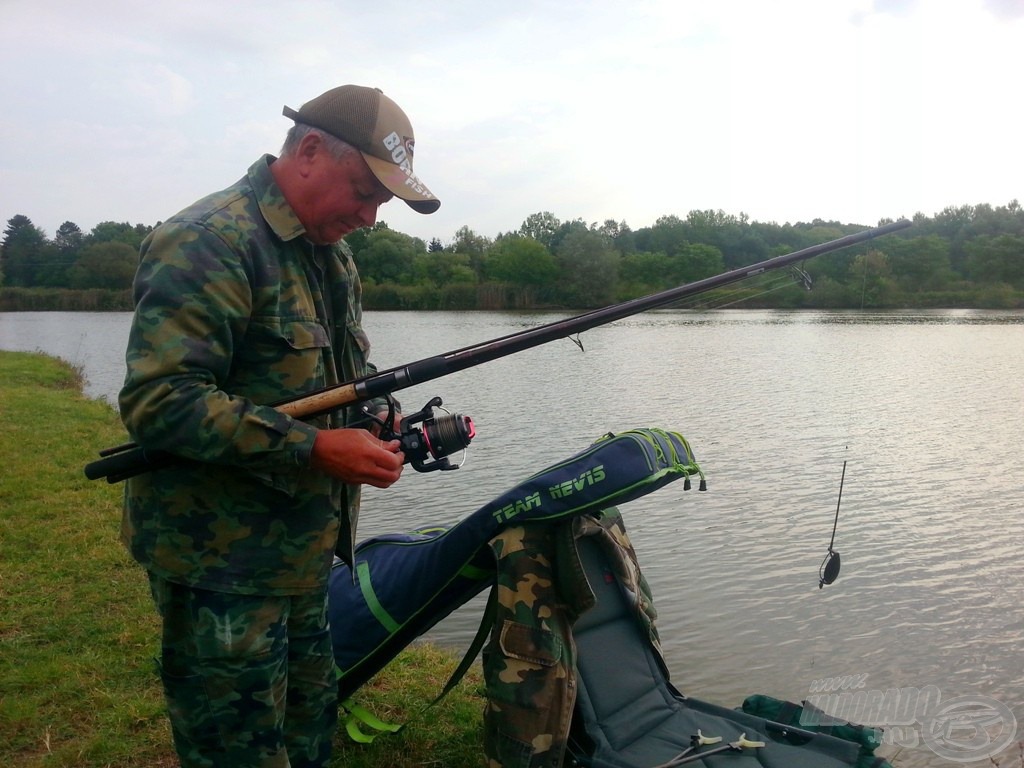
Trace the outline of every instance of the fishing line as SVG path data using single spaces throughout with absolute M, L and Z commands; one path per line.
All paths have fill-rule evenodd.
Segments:
M 727 290 L 717 292 L 709 298 L 702 299 L 694 297 L 687 301 L 672 306 L 679 309 L 691 309 L 712 310 L 732 305 L 776 289 L 772 286 L 752 295 L 748 292 L 753 288 L 775 284 L 786 286 L 790 285 L 791 281 L 785 278 L 779 279 L 777 275 L 762 280 L 759 285 L 755 280 L 748 286 L 738 285 Z
M 839 552 L 833 549 L 845 476 L 847 462 L 844 460 L 832 535 L 828 549 L 828 552 L 819 569 L 819 589 L 828 584 L 833 584 L 840 572 L 841 560 Z
M 731 302 L 724 302 L 713 307 L 709 307 L 709 309 L 716 309 L 725 308 L 769 294 L 789 287 L 803 281 L 794 279 L 784 279 L 773 287 L 768 287 L 758 293 L 742 296 Z M 737 290 L 735 293 L 742 292 Z
M 747 278 L 750 282 L 747 287 L 743 287 L 743 280 L 727 290 L 717 290 L 713 296 L 714 301 L 709 301 L 696 297 L 668 305 L 664 308 L 679 309 L 693 309 L 712 310 L 731 306 L 741 302 L 750 300 L 788 287 L 798 282 L 793 276 L 766 273 L 759 276 L 763 278 L 760 282 Z M 755 294 L 747 293 L 752 289 L 763 288 Z
M 753 285 L 745 289 L 739 286 L 721 291 L 717 297 L 718 301 L 706 303 L 697 298 L 679 302 L 671 305 L 666 305 L 665 309 L 684 310 L 700 309 L 709 311 L 734 306 L 789 287 L 795 284 L 801 283 L 809 287 L 810 277 L 801 269 L 793 267 L 793 275 L 788 277 L 784 275 L 759 275 L 763 278 L 759 283 L 752 279 L 748 278 Z M 577 334 L 565 337 L 578 347 L 580 351 L 584 351 L 581 335 Z M 764 289 L 752 294 L 747 291 L 760 287 Z M 731 301 L 726 300 L 734 296 L 738 297 Z

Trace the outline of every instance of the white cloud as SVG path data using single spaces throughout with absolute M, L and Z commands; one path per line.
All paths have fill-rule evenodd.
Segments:
M 134 109 L 144 114 L 161 118 L 185 116 L 195 104 L 192 84 L 188 79 L 162 64 L 145 64 L 127 67 L 123 72 L 121 80 L 105 87 L 108 96 L 125 102 L 126 109 Z
M 1024 18 L 1018 4 L 984 0 L 937 4 L 904 0 L 723 0 L 699 4 L 674 0 L 569 0 L 565 2 L 460 0 L 424 7 L 389 0 L 349 9 L 330 2 L 187 0 L 161 5 L 105 0 L 88 8 L 68 0 L 14 0 L 0 5 L 0 64 L 8 75 L 0 84 L 0 133 L 7 148 L 47 137 L 45 152 L 5 152 L 0 158 L 0 219 L 22 212 L 50 232 L 68 218 L 87 229 L 104 218 L 154 223 L 201 195 L 235 180 L 262 151 L 276 152 L 289 124 L 279 113 L 345 81 L 379 85 L 407 110 L 417 131 L 417 171 L 444 201 L 437 215 L 423 217 L 394 202 L 380 211 L 391 226 L 419 237 L 448 239 L 464 224 L 488 236 L 517 228 L 528 214 L 549 209 L 562 219 L 625 220 L 636 229 L 663 215 L 713 207 L 777 222 L 822 218 L 861 223 L 981 201 L 999 205 L 1024 196 L 1024 158 L 1016 149 L 1021 131 L 1015 75 L 1024 41 Z

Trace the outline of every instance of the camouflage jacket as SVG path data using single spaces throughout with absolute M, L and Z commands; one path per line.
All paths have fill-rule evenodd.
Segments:
M 350 415 L 341 412 L 305 423 L 280 413 L 266 404 L 372 372 L 366 360 L 370 345 L 361 327 L 360 284 L 347 245 L 313 246 L 272 177 L 269 156 L 262 157 L 235 185 L 202 199 L 156 228 L 144 243 L 134 289 L 135 309 L 126 356 L 127 376 L 119 400 L 122 419 L 133 439 L 146 449 L 169 451 L 192 461 L 132 478 L 127 484 L 121 538 L 139 563 L 159 576 L 201 588 L 244 593 L 293 594 L 323 589 L 336 550 L 350 558 L 357 513 L 358 490 L 308 468 L 316 429 L 345 424 Z
M 487 699 L 484 715 L 484 748 L 489 768 L 557 768 L 562 765 L 570 733 L 577 688 L 576 649 L 573 639 L 573 624 L 596 603 L 577 551 L 578 539 L 594 536 L 608 563 L 609 577 L 615 579 L 629 596 L 634 614 L 660 659 L 661 651 L 652 596 L 618 511 L 614 507 L 593 515 L 582 515 L 554 524 L 530 524 L 507 528 L 489 543 L 497 562 L 497 613 L 489 642 L 484 650 L 483 662 Z

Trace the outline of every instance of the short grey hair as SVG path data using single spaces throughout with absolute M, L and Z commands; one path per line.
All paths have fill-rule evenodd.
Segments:
M 310 125 L 296 122 L 289 130 L 281 149 L 281 156 L 289 156 L 294 154 L 298 149 L 300 143 L 306 136 L 311 134 L 319 136 L 323 144 L 330 154 L 337 160 L 343 160 L 354 153 L 359 153 L 359 150 L 348 143 L 322 130 Z

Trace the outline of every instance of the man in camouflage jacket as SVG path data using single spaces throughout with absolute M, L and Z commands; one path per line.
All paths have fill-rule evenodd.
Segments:
M 412 173 L 413 133 L 405 114 L 377 89 L 342 85 L 285 114 L 295 120 L 278 160 L 264 155 L 236 184 L 199 201 L 158 227 L 143 245 L 134 291 L 136 308 L 126 355 L 128 373 L 120 397 L 121 416 L 132 437 L 145 449 L 168 451 L 189 461 L 132 478 L 127 484 L 122 540 L 147 572 L 163 625 L 161 671 L 177 751 L 183 766 L 327 766 L 336 718 L 335 676 L 326 616 L 326 586 L 334 551 L 351 560 L 360 483 L 386 488 L 399 478 L 404 460 L 397 440 L 383 442 L 341 412 L 302 423 L 267 404 L 367 374 L 369 345 L 361 327 L 360 284 L 343 235 L 374 223 L 378 206 L 397 196 L 422 213 L 434 212 L 440 203 Z

